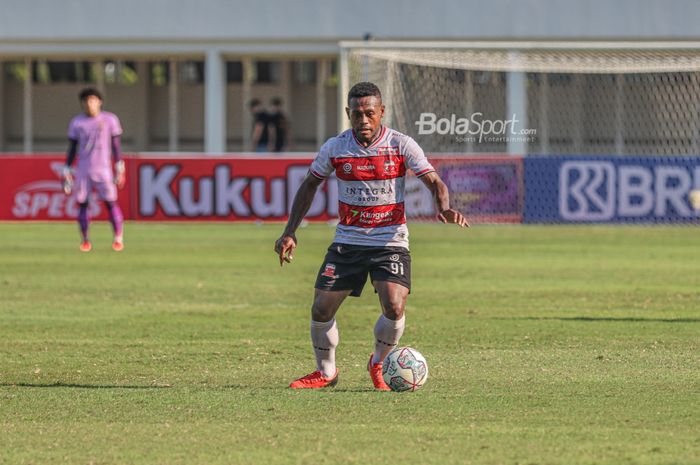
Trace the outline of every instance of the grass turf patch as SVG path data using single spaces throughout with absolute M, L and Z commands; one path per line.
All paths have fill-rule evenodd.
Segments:
M 112 252 L 107 224 L 93 225 L 93 252 L 80 253 L 74 224 L 0 224 L 0 463 L 263 463 L 268 464 L 409 462 L 425 464 L 505 464 L 692 464 L 700 462 L 700 339 L 700 285 L 697 229 L 687 227 L 595 226 L 479 226 L 466 230 L 434 224 L 411 224 L 413 283 L 402 344 L 416 347 L 428 359 L 431 377 L 422 391 L 401 394 L 374 392 L 364 366 L 373 346 L 372 327 L 380 310 L 369 284 L 361 298 L 346 300 L 338 315 L 340 383 L 332 390 L 300 392 L 285 388 L 291 380 L 314 369 L 307 328 L 313 283 L 333 230 L 323 224 L 301 229 L 295 261 L 281 270 L 271 247 L 282 227 L 278 225 L 186 224 L 127 224 L 125 252 Z

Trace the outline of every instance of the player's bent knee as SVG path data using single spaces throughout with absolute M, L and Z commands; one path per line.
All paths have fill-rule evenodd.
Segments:
M 398 301 L 387 301 L 382 304 L 383 309 L 383 313 L 385 317 L 391 320 L 397 320 L 401 319 L 404 315 L 405 307 L 402 302 Z
M 325 306 L 317 305 L 315 301 L 313 306 L 312 304 L 311 314 L 313 321 L 324 322 L 330 321 L 334 317 L 335 313 L 335 309 Z
M 311 311 L 313 321 L 325 322 L 330 321 L 335 315 L 342 302 L 351 291 L 337 291 L 329 292 L 316 289 L 314 297 L 314 300 Z

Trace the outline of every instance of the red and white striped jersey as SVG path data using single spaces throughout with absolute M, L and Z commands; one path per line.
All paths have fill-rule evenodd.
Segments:
M 408 248 L 408 234 L 404 205 L 405 172 L 410 169 L 419 177 L 434 170 L 419 145 L 410 137 L 392 129 L 382 126 L 377 140 L 370 147 L 362 147 L 351 128 L 328 140 L 321 148 L 310 168 L 310 174 L 322 180 L 335 173 L 338 181 L 339 219 L 334 242 L 368 246 L 396 246 Z

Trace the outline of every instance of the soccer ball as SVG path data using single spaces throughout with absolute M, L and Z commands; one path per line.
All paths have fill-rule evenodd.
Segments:
M 689 192 L 689 198 L 691 205 L 696 212 L 700 212 L 700 189 L 696 189 Z
M 424 357 L 415 349 L 408 347 L 399 347 L 390 352 L 383 362 L 382 369 L 383 378 L 386 384 L 394 391 L 414 391 L 422 387 L 428 378 L 428 366 Z

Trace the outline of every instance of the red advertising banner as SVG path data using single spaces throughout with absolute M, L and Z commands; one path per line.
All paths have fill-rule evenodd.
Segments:
M 137 181 L 137 186 L 132 193 L 132 211 L 135 220 L 285 220 L 296 192 L 307 173 L 311 158 L 282 158 L 269 156 L 250 158 L 183 158 L 133 159 L 132 173 Z M 337 217 L 338 204 L 336 183 L 325 183 L 316 195 L 307 217 L 311 220 L 327 220 Z
M 306 175 L 312 159 L 308 156 L 290 157 L 270 156 L 213 157 L 197 156 L 126 157 L 127 185 L 119 193 L 119 201 L 126 219 L 146 221 L 254 221 L 260 220 L 283 221 L 287 218 L 295 193 Z M 482 158 L 446 156 L 430 156 L 431 161 L 450 189 L 453 206 L 467 214 L 472 222 L 521 222 L 523 207 L 523 167 L 521 158 L 508 156 Z M 64 159 L 62 155 L 0 156 L 0 220 L 67 220 L 76 218 L 77 206 L 74 199 L 63 194 L 60 177 Z M 406 177 L 405 205 L 407 218 L 435 218 L 434 200 L 421 181 L 411 175 Z M 330 181 L 321 186 L 306 217 L 312 221 L 326 221 L 338 218 L 338 200 L 337 183 Z M 106 219 L 106 209 L 93 194 L 90 200 L 90 216 L 97 219 Z
M 0 156 L 0 220 L 68 220 L 77 218 L 78 206 L 74 198 L 65 195 L 62 188 L 61 173 L 66 156 L 28 156 L 20 155 L 18 156 Z M 107 219 L 107 210 L 93 192 L 89 199 L 89 214 L 93 219 Z M 119 203 L 126 218 L 132 217 L 128 204 L 130 185 L 127 179 L 127 185 L 119 193 Z

